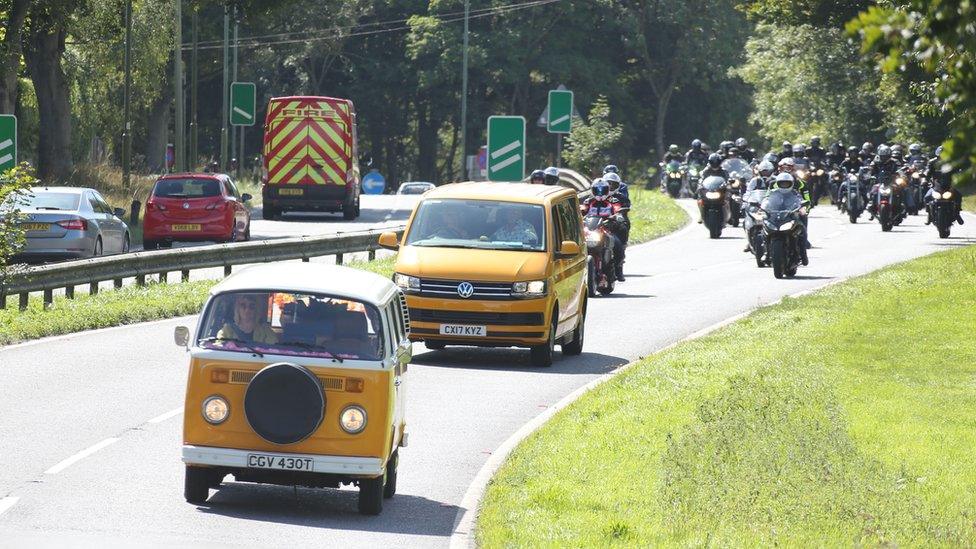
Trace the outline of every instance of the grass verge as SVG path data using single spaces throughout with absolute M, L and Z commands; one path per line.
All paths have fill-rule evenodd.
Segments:
M 81 331 L 193 314 L 199 311 L 211 288 L 218 280 L 168 284 L 153 283 L 143 287 L 128 286 L 118 290 L 102 291 L 95 295 L 76 293 L 75 299 L 70 300 L 62 296 L 56 296 L 51 307 L 45 309 L 40 299 L 31 299 L 27 310 L 19 311 L 16 299 L 9 299 L 7 308 L 0 310 L 0 346 L 38 338 Z M 367 262 L 356 262 L 348 265 L 388 277 L 392 277 L 393 257 Z
M 629 239 L 629 244 L 639 244 L 670 233 L 686 224 L 689 220 L 686 212 L 672 199 L 656 190 L 646 190 L 638 187 L 630 189 L 632 207 L 630 212 L 631 228 Z
M 971 451 L 976 443 L 976 347 L 972 343 L 972 327 L 976 325 L 976 249 L 969 247 L 901 264 L 820 292 L 763 309 L 711 335 L 654 355 L 594 390 L 557 415 L 518 447 L 490 484 L 478 520 L 477 537 L 481 547 L 715 545 L 857 546 L 861 545 L 962 546 L 976 545 L 976 455 Z

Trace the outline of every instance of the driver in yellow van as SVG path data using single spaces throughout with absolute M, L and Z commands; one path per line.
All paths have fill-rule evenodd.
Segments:
M 264 319 L 258 310 L 259 297 L 254 294 L 241 294 L 235 296 L 233 322 L 224 324 L 216 336 L 221 339 L 238 340 L 246 342 L 273 344 L 278 342 L 278 336 Z

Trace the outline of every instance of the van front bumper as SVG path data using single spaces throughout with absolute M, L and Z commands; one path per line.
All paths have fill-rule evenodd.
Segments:
M 248 469 L 256 471 L 278 471 L 274 469 L 248 467 L 248 454 L 256 454 L 267 456 L 290 458 L 312 459 L 312 473 L 317 473 L 356 477 L 375 477 L 384 474 L 384 464 L 381 459 L 370 457 L 337 456 L 315 455 L 243 450 L 202 446 L 184 445 L 182 451 L 182 461 L 189 465 L 200 465 L 232 469 Z
M 501 300 L 463 300 L 428 298 L 408 294 L 407 299 L 410 316 L 410 339 L 416 341 L 431 341 L 488 347 L 527 346 L 539 345 L 548 341 L 550 320 L 550 303 L 548 298 Z M 470 337 L 441 334 L 442 325 L 485 326 L 486 336 Z

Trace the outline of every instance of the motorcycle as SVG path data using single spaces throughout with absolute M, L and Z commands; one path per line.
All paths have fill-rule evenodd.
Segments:
M 836 167 L 829 172 L 829 190 L 831 198 L 831 203 L 837 206 L 840 211 L 844 212 L 844 201 L 840 195 L 840 189 L 845 180 L 849 181 L 850 177 L 839 167 Z
M 863 167 L 857 175 L 853 174 L 848 174 L 846 191 L 841 198 L 841 209 L 847 213 L 850 221 L 854 225 L 866 207 L 864 198 L 863 189 L 870 186 L 872 178 L 869 167 Z
M 890 174 L 881 174 L 878 178 L 878 219 L 883 231 L 887 232 L 891 231 L 894 226 L 899 224 L 904 217 L 905 213 L 903 202 L 903 188 L 896 179 Z
M 731 214 L 729 200 L 729 191 L 725 179 L 718 176 L 709 176 L 702 182 L 699 196 L 698 204 L 701 211 L 703 223 L 709 231 L 710 238 L 715 239 L 719 238 L 725 225 L 729 222 Z
M 669 196 L 676 199 L 680 197 L 681 193 L 683 178 L 683 173 L 682 164 L 676 160 L 672 160 L 665 165 L 662 164 L 665 180 L 665 189 Z
M 743 227 L 745 232 L 750 252 L 755 256 L 757 267 L 761 268 L 768 265 L 767 251 L 763 223 L 764 215 L 761 211 L 761 204 L 767 192 L 760 189 L 747 192 L 743 197 L 744 209 Z
M 940 238 L 945 239 L 950 236 L 951 228 L 956 221 L 957 216 L 954 189 L 943 191 L 933 190 L 933 200 L 929 206 L 933 223 L 936 227 Z
M 739 221 L 742 216 L 742 194 L 745 190 L 749 180 L 753 175 L 752 167 L 745 160 L 738 158 L 730 158 L 722 162 L 721 167 L 729 173 L 730 177 L 728 184 L 730 200 L 730 217 L 729 224 L 735 227 L 739 226 Z
M 694 197 L 697 193 L 701 177 L 702 165 L 697 163 L 694 163 L 684 166 L 684 171 L 686 179 L 686 182 L 689 193 Z
M 926 166 L 924 161 L 917 160 L 906 166 L 905 171 L 908 185 L 906 190 L 908 201 L 906 199 L 908 215 L 918 215 L 922 208 L 927 185 L 924 177 Z
M 799 195 L 792 193 L 784 193 L 774 192 L 768 196 L 762 205 L 760 210 L 763 214 L 763 229 L 764 237 L 769 249 L 769 261 L 773 268 L 774 276 L 778 279 L 785 277 L 792 278 L 796 274 L 798 267 L 805 258 L 806 250 L 804 249 L 802 236 L 803 228 L 800 212 L 802 206 Z
M 822 197 L 828 193 L 825 176 L 826 172 L 820 161 L 814 160 L 810 160 L 808 167 L 808 179 L 810 186 L 811 205 L 817 205 Z M 834 203 L 834 198 L 830 197 L 831 203 Z
M 613 246 L 614 237 L 611 226 L 616 223 L 624 223 L 622 209 L 614 208 L 612 212 L 607 212 L 606 215 L 587 213 L 584 219 L 584 235 L 587 247 L 588 259 L 587 288 L 589 296 L 594 297 L 598 294 L 605 295 L 612 293 L 615 289 L 616 277 L 616 259 Z

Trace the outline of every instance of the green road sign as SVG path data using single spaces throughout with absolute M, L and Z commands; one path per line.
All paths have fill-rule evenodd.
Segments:
M 235 82 L 231 84 L 230 119 L 230 124 L 236 126 L 251 126 L 255 124 L 256 112 L 256 87 L 254 83 L 246 82 Z
M 15 115 L 0 115 L 0 172 L 3 172 L 16 166 L 17 160 L 17 120 Z
M 559 133 L 566 134 L 570 133 L 573 109 L 573 92 L 568 90 L 550 90 L 548 96 L 548 117 L 547 128 L 549 133 Z
M 491 116 L 488 120 L 488 138 L 487 157 L 488 179 L 492 181 L 519 181 L 524 179 L 526 123 L 524 117 L 518 116 Z

